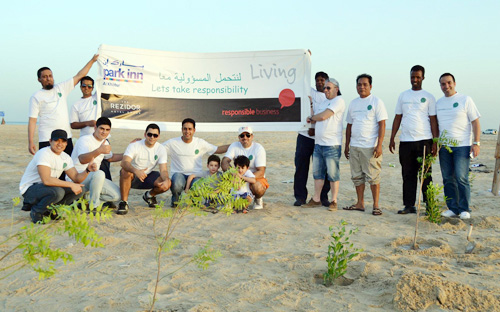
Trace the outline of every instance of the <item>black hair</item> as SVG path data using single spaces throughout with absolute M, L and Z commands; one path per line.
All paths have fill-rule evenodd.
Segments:
M 105 117 L 101 117 L 97 119 L 96 123 L 96 127 L 99 127 L 101 125 L 107 125 L 111 127 L 111 122 L 109 118 Z
M 182 121 L 182 125 L 183 127 L 185 123 L 191 123 L 193 124 L 193 128 L 197 127 L 196 126 L 196 125 L 195 121 L 191 118 L 187 118 Z
M 83 77 L 80 81 L 80 85 L 82 84 L 84 80 L 88 80 L 92 81 L 92 85 L 94 86 L 94 81 L 90 76 L 87 76 Z
M 445 73 L 441 75 L 439 79 L 439 83 L 441 79 L 442 78 L 446 76 L 451 76 L 454 83 L 455 81 L 455 77 L 450 73 Z
M 250 164 L 250 162 L 249 158 L 243 155 L 238 155 L 234 160 L 234 164 L 235 166 L 246 167 L 248 168 Z
M 368 74 L 364 73 L 365 74 L 358 75 L 356 79 L 356 84 L 358 83 L 359 79 L 363 78 L 367 78 L 369 80 L 369 84 L 372 85 L 372 76 Z
M 325 80 L 329 79 L 329 77 L 327 73 L 320 71 L 321 72 L 317 72 L 315 75 L 315 80 L 319 77 L 321 77 L 325 79 Z
M 52 70 L 48 67 L 43 67 L 39 69 L 38 69 L 37 73 L 37 77 L 40 78 L 41 78 L 41 73 L 45 70 Z
M 214 154 L 213 154 L 209 156 L 207 161 L 207 165 L 208 164 L 213 161 L 217 162 L 219 165 L 220 167 L 220 161 L 221 163 L 220 157 Z
M 422 76 L 425 76 L 425 70 L 423 66 L 419 65 L 416 65 L 412 67 L 410 73 L 413 72 L 420 71 L 422 72 Z
M 146 133 L 148 130 L 149 129 L 157 129 L 158 131 L 158 133 L 160 133 L 160 129 L 158 125 L 154 123 L 152 123 L 148 125 L 146 129 Z

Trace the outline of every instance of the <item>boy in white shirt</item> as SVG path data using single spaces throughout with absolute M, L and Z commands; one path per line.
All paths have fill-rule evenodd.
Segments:
M 186 193 L 190 190 L 191 184 L 195 183 L 197 179 L 211 176 L 215 174 L 219 177 L 222 173 L 218 171 L 220 167 L 220 158 L 216 155 L 212 154 L 214 155 L 210 155 L 207 161 L 207 166 L 208 170 L 198 172 L 190 175 L 187 180 L 185 189 L 185 193 Z
M 238 171 L 236 175 L 240 178 L 246 182 L 234 193 L 235 198 L 242 198 L 247 200 L 247 204 L 243 208 L 242 213 L 247 213 L 248 212 L 247 208 L 251 203 L 254 197 L 251 190 L 250 186 L 256 183 L 257 181 L 254 174 L 249 170 L 250 162 L 249 158 L 243 155 L 238 155 L 234 160 L 234 164 Z

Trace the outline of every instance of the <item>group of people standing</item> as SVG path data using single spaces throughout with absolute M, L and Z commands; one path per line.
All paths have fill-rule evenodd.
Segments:
M 373 199 L 372 215 L 382 215 L 382 210 L 379 204 L 381 163 L 383 151 L 382 147 L 388 115 L 383 101 L 371 94 L 372 78 L 369 74 L 361 74 L 356 79 L 356 89 L 359 97 L 351 101 L 348 109 L 342 98 L 338 81 L 329 77 L 325 72 L 319 72 L 315 75 L 316 89 L 311 88 L 310 102 L 311 106 L 311 116 L 306 120 L 312 125 L 309 131 L 300 131 L 297 138 L 295 158 L 294 195 L 296 200 L 294 205 L 309 208 L 325 206 L 331 211 L 338 210 L 337 201 L 340 177 L 339 170 L 343 132 L 344 114 L 347 122 L 344 150 L 344 155 L 350 161 L 351 177 L 356 190 L 357 202 L 342 209 L 352 211 L 365 211 L 364 197 L 365 183 L 369 184 Z M 415 201 L 417 192 L 418 174 L 421 164 L 418 159 L 423 156 L 424 147 L 428 154 L 436 156 L 438 152 L 448 210 L 444 211 L 441 215 L 448 217 L 458 216 L 462 219 L 470 219 L 470 187 L 468 177 L 470 158 L 478 156 L 480 151 L 480 134 L 479 111 L 470 97 L 457 92 L 455 78 L 451 73 L 443 73 L 438 80 L 444 96 L 436 102 L 432 94 L 422 89 L 422 83 L 425 78 L 425 68 L 419 65 L 411 67 L 410 74 L 411 89 L 405 91 L 398 97 L 389 146 L 391 153 L 395 152 L 395 139 L 397 132 L 401 129 L 399 152 L 403 181 L 403 209 L 399 210 L 398 214 L 416 213 Z M 307 202 L 308 191 L 306 187 L 311 156 L 313 160 L 314 193 Z M 437 139 L 446 136 L 448 142 L 456 142 L 448 148 L 437 149 Z M 433 177 L 429 175 L 423 182 L 423 200 L 427 201 L 426 190 Z M 331 201 L 327 198 L 331 190 Z
M 113 208 L 117 208 L 117 214 L 125 215 L 129 212 L 128 196 L 131 188 L 147 190 L 142 197 L 149 207 L 156 207 L 156 196 L 170 189 L 172 193 L 171 206 L 175 207 L 182 192 L 188 190 L 196 176 L 203 176 L 202 159 L 205 155 L 211 155 L 208 162 L 209 174 L 216 174 L 220 166 L 225 171 L 232 167 L 231 161 L 238 168 L 237 174 L 246 182 L 240 190 L 235 190 L 236 195 L 248 199 L 249 204 L 255 198 L 253 209 L 263 209 L 263 197 L 269 185 L 265 177 L 266 163 L 266 151 L 259 143 L 253 142 L 254 135 L 252 127 L 241 127 L 238 131 L 238 141 L 228 145 L 216 146 L 194 136 L 196 129 L 196 122 L 190 118 L 182 120 L 182 136 L 168 140 L 162 144 L 158 143 L 160 136 L 160 127 L 154 123 L 147 125 L 143 139 L 135 139 L 129 144 L 124 153 L 113 153 L 110 144 L 111 121 L 106 117 L 100 117 L 96 95 L 92 93 L 94 86 L 94 80 L 86 75 L 99 56 L 95 55 L 73 78 L 55 85 L 52 71 L 47 67 L 40 68 L 37 73 L 42 89 L 34 93 L 30 100 L 30 110 L 28 132 L 29 150 L 34 156 L 26 169 L 19 186 L 23 199 L 22 210 L 29 211 L 33 223 L 41 222 L 46 216 L 57 218 L 48 208 L 53 204 L 69 204 L 88 192 L 89 202 L 96 206 L 101 204 Z M 73 105 L 71 112 L 71 124 L 68 118 L 67 97 L 79 81 L 83 97 Z M 121 166 L 119 186 L 112 182 L 109 166 L 110 162 L 120 162 Z M 39 117 L 39 150 L 37 151 L 33 140 L 36 124 Z M 71 137 L 71 129 L 80 129 L 80 137 L 73 148 Z M 167 168 L 167 156 L 170 160 L 171 178 Z M 225 154 L 222 160 L 214 154 Z M 119 201 L 118 207 L 113 203 Z
M 30 100 L 28 134 L 29 152 L 34 155 L 21 180 L 19 188 L 23 198 L 23 210 L 29 211 L 33 222 L 41 222 L 49 213 L 48 207 L 53 204 L 69 204 L 87 192 L 89 200 L 95 207 L 101 204 L 117 209 L 118 214 L 127 214 L 129 210 L 128 197 L 131 188 L 147 190 L 142 197 L 149 207 L 156 207 L 156 195 L 172 190 L 171 206 L 175 207 L 182 192 L 188 190 L 196 178 L 217 173 L 220 166 L 224 172 L 231 167 L 231 161 L 238 168 L 237 173 L 246 183 L 237 193 L 250 202 L 254 199 L 254 209 L 263 209 L 263 197 L 269 185 L 265 177 L 266 165 L 266 152 L 262 145 L 253 141 L 254 135 L 252 127 L 241 127 L 238 131 L 238 140 L 230 145 L 215 146 L 200 138 L 195 137 L 196 122 L 189 117 L 182 121 L 182 135 L 160 144 L 160 127 L 154 123 L 147 125 L 143 138 L 132 141 L 123 153 L 113 153 L 109 140 L 112 125 L 108 118 L 101 116 L 94 88 L 94 80 L 86 75 L 99 56 L 95 55 L 72 79 L 54 85 L 53 73 L 47 66 L 38 69 L 37 76 L 42 88 L 33 94 Z M 373 199 L 372 215 L 382 215 L 382 210 L 379 204 L 382 147 L 388 115 L 383 101 L 371 93 L 372 77 L 366 73 L 356 77 L 356 89 L 359 95 L 348 107 L 341 95 L 339 82 L 323 72 L 315 74 L 316 88 L 311 88 L 310 100 L 311 114 L 306 121 L 312 125 L 309 130 L 299 132 L 296 144 L 294 186 L 295 206 L 309 208 L 327 206 L 330 211 L 336 211 L 340 177 L 339 162 L 341 157 L 344 115 L 347 122 L 344 150 L 344 156 L 350 161 L 351 177 L 356 190 L 357 202 L 342 209 L 353 211 L 365 211 L 364 195 L 365 183 L 369 184 Z M 448 217 L 470 218 L 470 188 L 468 177 L 470 158 L 478 156 L 480 149 L 480 115 L 471 97 L 457 93 L 454 75 L 445 73 L 438 79 L 444 96 L 436 102 L 432 94 L 422 89 L 426 69 L 417 64 L 410 71 L 411 89 L 402 92 L 397 102 L 389 149 L 394 154 L 396 133 L 401 129 L 399 153 L 403 179 L 403 207 L 398 214 L 416 213 L 415 202 L 420 164 L 418 158 L 422 156 L 424 149 L 435 156 L 438 152 L 435 139 L 443 135 L 457 143 L 449 149 L 439 149 L 439 157 L 448 209 L 441 215 Z M 67 109 L 67 96 L 79 82 L 83 97 L 73 105 L 70 115 Z M 307 181 L 311 157 L 313 161 L 314 192 L 308 202 Z M 119 186 L 112 182 L 110 162 L 121 162 Z M 80 129 L 80 137 L 73 148 L 70 129 Z M 34 143 L 34 132 L 39 118 L 38 152 Z M 432 179 L 429 175 L 422 184 L 425 203 L 427 187 Z M 208 171 L 203 172 L 202 157 L 210 155 L 207 165 Z M 167 167 L 167 159 L 170 159 L 170 176 Z M 225 154 L 222 160 L 213 154 Z

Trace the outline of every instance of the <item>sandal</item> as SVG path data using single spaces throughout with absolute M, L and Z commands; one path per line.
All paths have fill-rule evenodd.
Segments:
M 379 216 L 377 215 L 382 215 L 382 212 L 380 208 L 373 208 L 372 213 L 372 215 Z
M 359 208 L 354 205 L 350 205 L 352 206 L 344 207 L 343 210 L 355 211 L 359 211 L 363 212 L 366 210 L 363 208 Z

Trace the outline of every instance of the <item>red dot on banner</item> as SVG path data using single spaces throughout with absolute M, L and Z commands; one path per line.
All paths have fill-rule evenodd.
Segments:
M 284 107 L 288 107 L 292 105 L 295 101 L 295 96 L 294 92 L 290 89 L 284 89 L 280 92 L 279 97 L 279 101 L 281 105 L 281 109 Z

